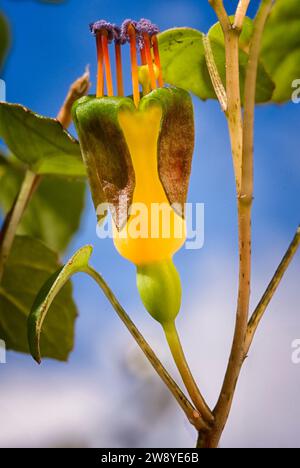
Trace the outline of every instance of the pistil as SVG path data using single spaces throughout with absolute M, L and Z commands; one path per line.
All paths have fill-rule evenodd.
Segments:
M 106 81 L 107 95 L 110 97 L 114 95 L 112 77 L 110 61 L 108 45 L 108 33 L 106 30 L 102 30 L 100 33 L 102 41 L 103 56 L 104 60 L 105 68 Z
M 104 93 L 104 85 L 103 54 L 102 43 L 101 34 L 97 33 L 96 37 L 97 51 L 97 83 L 96 96 L 98 97 L 102 97 Z
M 160 59 L 158 43 L 157 37 L 155 34 L 152 38 L 152 42 L 154 55 L 155 64 L 157 68 L 159 73 L 158 76 L 158 81 L 159 87 L 163 87 L 164 85 L 161 63 Z
M 123 76 L 122 67 L 122 62 L 121 47 L 121 43 L 116 41 L 115 44 L 115 50 L 116 66 L 117 84 L 117 88 L 118 96 L 124 96 Z
M 143 46 L 140 50 L 141 58 L 142 65 L 146 65 L 147 63 L 146 55 L 144 47 Z
M 156 89 L 157 85 L 156 84 L 156 79 L 153 64 L 153 62 L 151 50 L 151 46 L 149 34 L 145 33 L 143 33 L 144 48 L 145 50 L 146 59 L 149 70 L 149 74 L 151 86 L 152 90 Z
M 139 87 L 138 70 L 137 49 L 136 32 L 135 27 L 131 24 L 129 24 L 128 27 L 127 32 L 129 36 L 130 47 L 131 63 L 132 80 L 133 94 L 134 104 L 135 102 L 136 107 L 138 107 L 140 100 L 140 92 Z

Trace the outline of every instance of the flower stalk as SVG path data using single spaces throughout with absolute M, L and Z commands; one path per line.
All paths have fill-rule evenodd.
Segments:
M 100 287 L 117 313 L 119 317 L 127 328 L 142 351 L 163 382 L 164 382 L 186 415 L 191 424 L 198 430 L 206 430 L 207 426 L 201 415 L 193 406 L 160 362 L 150 346 L 145 340 L 137 328 L 110 289 L 100 274 L 90 266 L 89 266 L 83 271 L 93 278 Z

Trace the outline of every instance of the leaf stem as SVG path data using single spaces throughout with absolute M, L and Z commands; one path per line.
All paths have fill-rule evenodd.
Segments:
M 227 95 L 218 71 L 213 54 L 209 37 L 204 34 L 203 37 L 203 43 L 206 63 L 215 92 L 221 106 L 223 112 L 227 112 Z
M 283 277 L 294 257 L 300 245 L 300 226 L 299 226 L 294 237 L 285 254 L 274 275 L 261 299 L 248 323 L 247 334 L 245 342 L 245 346 L 244 353 L 245 357 L 247 356 L 256 332 L 262 318 L 270 302 L 278 288 L 281 281 Z
M 7 215 L 4 222 L 1 232 L 0 237 L 0 283 L 3 276 L 5 264 L 7 260 L 16 234 L 17 228 L 25 210 L 32 193 L 36 180 L 36 175 L 29 170 L 27 170 L 23 181 L 18 194 L 10 211 Z
M 189 421 L 194 425 L 196 429 L 205 429 L 206 425 L 198 411 L 193 406 L 161 363 L 150 346 L 146 341 L 130 318 L 117 299 L 105 281 L 97 271 L 90 266 L 88 266 L 81 271 L 86 273 L 92 277 L 100 287 L 118 315 L 148 360 L 159 376 L 168 388 L 186 415 Z
M 203 417 L 208 423 L 212 423 L 214 419 L 213 415 L 211 411 L 205 401 L 194 379 L 187 362 L 183 350 L 178 333 L 176 327 L 175 322 L 171 322 L 163 325 L 163 327 L 168 344 L 177 367 L 187 390 L 195 406 L 200 413 Z
M 241 31 L 243 26 L 244 20 L 247 13 L 248 7 L 250 3 L 250 0 L 239 0 L 239 2 L 236 11 L 233 27 L 235 29 Z

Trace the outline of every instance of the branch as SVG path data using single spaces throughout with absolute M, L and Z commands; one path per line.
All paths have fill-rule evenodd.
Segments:
M 245 343 L 245 358 L 248 353 L 250 348 L 257 329 L 264 314 L 270 302 L 278 288 L 281 281 L 290 264 L 299 248 L 300 244 L 300 226 L 299 226 L 293 239 L 273 277 L 260 301 L 255 310 L 248 324 L 247 336 Z
M 208 0 L 217 15 L 223 31 L 225 42 L 226 68 L 226 80 L 227 106 L 227 110 L 226 114 L 228 122 L 232 152 L 237 192 L 240 193 L 241 183 L 242 149 L 242 119 L 241 104 L 240 89 L 239 66 L 239 34 L 238 30 L 233 29 L 230 19 L 224 7 L 223 0 Z
M 206 63 L 212 83 L 217 97 L 221 106 L 223 112 L 226 112 L 228 107 L 227 102 L 227 97 L 226 92 L 219 74 L 215 61 L 211 46 L 210 40 L 207 35 L 203 35 L 203 43 L 205 55 Z
M 187 398 L 169 374 L 146 341 L 112 292 L 109 287 L 99 273 L 91 267 L 89 266 L 84 269 L 84 272 L 91 276 L 98 284 L 122 321 L 152 366 L 166 385 L 186 415 L 188 419 L 198 430 L 207 428 L 206 424 L 199 413 L 191 404 Z
M 239 0 L 239 1 L 235 15 L 234 24 L 233 23 L 233 28 L 239 31 L 241 31 L 243 26 L 244 20 L 248 9 L 249 3 L 250 5 L 250 0 Z
M 3 276 L 5 264 L 9 256 L 14 239 L 20 222 L 28 204 L 31 199 L 41 180 L 41 176 L 33 173 L 27 168 L 22 184 L 11 209 L 7 214 L 0 233 L 0 283 Z M 85 73 L 70 86 L 66 99 L 58 114 L 57 119 L 65 128 L 68 128 L 71 122 L 71 109 L 74 102 L 80 97 L 85 95 L 88 91 L 90 87 L 89 74 L 89 70 L 87 66 Z
M 256 87 L 258 66 L 262 37 L 265 25 L 272 8 L 273 0 L 262 0 L 262 2 L 254 22 L 254 26 L 253 35 L 251 40 L 250 49 L 245 81 L 244 112 L 243 141 L 242 170 L 242 179 L 241 196 L 250 202 L 250 198 L 252 198 L 253 188 L 253 153 L 254 131 L 254 121 L 255 107 Z
M 238 194 L 240 193 L 242 172 L 242 158 L 243 136 L 243 129 L 241 103 L 240 86 L 239 61 L 239 34 L 234 30 L 232 29 L 225 34 L 226 73 L 226 85 L 227 101 L 228 103 L 226 115 L 228 123 L 232 153 L 235 177 L 236 181 L 236 189 Z
M 208 0 L 215 12 L 217 16 L 222 28 L 224 33 L 230 29 L 232 27 L 229 16 L 228 16 L 223 3 L 223 0 Z

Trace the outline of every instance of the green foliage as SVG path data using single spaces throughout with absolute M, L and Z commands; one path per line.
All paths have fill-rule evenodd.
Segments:
M 10 45 L 10 31 L 8 23 L 4 15 L 0 12 L 0 72 L 2 68 Z
M 159 35 L 159 45 L 164 78 L 166 82 L 190 91 L 202 99 L 213 99 L 216 97 L 211 83 L 209 74 L 205 62 L 204 49 L 202 40 L 203 34 L 199 31 L 189 28 L 178 28 L 167 30 Z
M 300 0 L 277 0 L 274 5 L 263 35 L 262 48 L 258 72 L 256 96 L 257 103 L 268 102 L 282 103 L 290 100 L 292 93 L 292 82 L 300 77 Z M 159 35 L 159 41 L 164 77 L 167 83 L 178 86 L 190 91 L 203 100 L 216 98 L 211 82 L 205 60 L 204 49 L 202 40 L 203 32 L 188 28 L 178 28 L 165 31 Z M 208 33 L 218 70 L 224 85 L 226 76 L 225 61 L 224 38 L 219 23 L 215 23 Z M 250 18 L 246 18 L 240 40 L 240 71 L 241 95 L 244 96 L 244 89 L 245 71 L 248 59 L 249 47 L 253 29 L 253 22 Z
M 190 91 L 203 100 L 210 99 L 216 99 L 216 95 L 211 82 L 205 59 L 205 53 L 203 43 L 203 33 L 190 28 L 179 28 L 166 31 L 159 35 L 159 40 L 164 77 L 166 82 Z M 210 41 L 216 64 L 221 78 L 225 87 L 225 55 L 224 42 L 219 24 L 216 24 L 209 32 Z M 256 98 L 258 102 L 266 102 L 270 100 L 275 86 L 261 63 L 260 63 L 258 72 L 257 91 Z M 240 64 L 241 90 L 243 95 L 246 65 L 248 58 L 248 54 L 245 50 L 245 36 L 242 36 L 240 52 Z
M 295 79 L 300 79 L 300 0 L 277 0 L 275 3 L 264 32 L 262 46 L 262 60 L 266 68 L 276 85 L 276 88 L 272 100 L 279 103 L 291 100 L 292 88 L 292 84 Z
M 56 176 L 43 177 L 34 195 L 23 216 L 18 229 L 19 234 L 27 235 L 44 241 L 47 246 L 56 251 L 61 252 L 65 250 L 69 243 L 72 237 L 78 230 L 82 213 L 84 208 L 85 194 L 86 183 L 82 179 L 77 180 L 73 178 L 64 178 Z M 12 157 L 7 158 L 0 155 L 0 205 L 5 213 L 9 211 L 18 192 L 22 181 L 24 177 L 24 166 Z
M 60 268 L 56 254 L 39 241 L 26 237 L 19 236 L 15 238 L 13 247 L 5 269 L 4 276 L 0 288 L 0 338 L 5 340 L 7 347 L 16 351 L 29 353 L 26 331 L 26 322 L 33 302 L 37 293 L 47 278 Z M 72 298 L 72 288 L 69 282 L 61 291 L 53 304 L 52 311 L 45 323 L 41 337 L 41 355 L 63 361 L 66 361 L 73 347 L 74 337 L 74 327 L 77 314 L 76 307 Z
M 47 327 L 47 321 L 53 320 L 55 317 L 55 303 L 51 309 L 51 313 L 47 315 L 50 307 L 57 296 L 60 296 L 62 288 L 64 288 L 71 276 L 78 272 L 84 271 L 88 264 L 92 251 L 92 246 L 85 246 L 78 250 L 63 268 L 59 269 L 54 275 L 47 280 L 40 290 L 33 305 L 28 321 L 28 339 L 31 353 L 34 359 L 39 363 L 41 362 L 41 356 L 43 356 L 43 337 L 44 331 Z M 45 325 L 43 326 L 45 320 Z
M 0 103 L 0 138 L 2 138 L 10 150 L 17 158 L 28 166 L 31 170 L 37 174 L 51 174 L 75 177 L 85 177 L 85 171 L 78 142 L 65 130 L 57 120 L 41 116 L 18 104 Z

